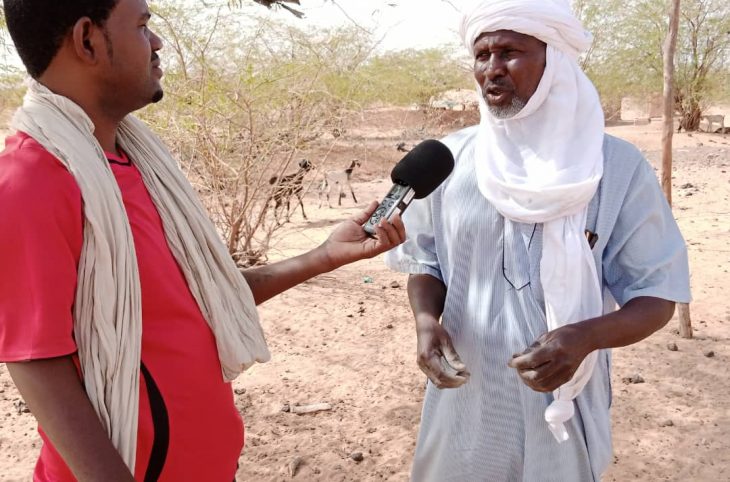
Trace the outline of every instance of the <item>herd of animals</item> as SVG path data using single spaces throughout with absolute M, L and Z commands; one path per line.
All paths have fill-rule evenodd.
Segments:
M 294 196 L 301 208 L 303 218 L 307 220 L 302 197 L 304 189 L 303 184 L 305 174 L 314 168 L 313 164 L 308 159 L 301 159 L 298 164 L 299 168 L 296 172 L 282 176 L 272 176 L 268 182 L 273 186 L 271 197 L 274 202 L 274 215 L 277 224 L 281 224 L 280 215 L 282 210 L 285 209 L 285 221 L 289 220 L 291 212 L 291 201 Z M 319 207 L 322 207 L 324 197 L 331 208 L 330 195 L 333 190 L 337 191 L 338 206 L 342 205 L 342 198 L 346 196 L 345 189 L 349 190 L 353 200 L 357 204 L 358 202 L 351 183 L 353 171 L 361 165 L 359 160 L 353 159 L 344 169 L 324 171 L 318 189 Z
M 315 167 L 308 159 L 301 159 L 298 164 L 298 171 L 281 176 L 273 176 L 268 180 L 272 187 L 270 198 L 274 204 L 274 215 L 277 225 L 282 224 L 281 218 L 283 210 L 284 221 L 288 222 L 292 213 L 291 201 L 294 197 L 299 205 L 304 219 L 308 219 L 304 209 L 303 197 L 304 191 L 304 179 L 306 174 Z M 361 166 L 360 160 L 354 159 L 342 169 L 324 171 L 317 187 L 320 209 L 323 204 L 323 200 L 327 201 L 328 206 L 332 207 L 330 200 L 330 194 L 336 190 L 338 207 L 342 205 L 342 198 L 346 196 L 346 190 L 350 191 L 354 204 L 358 203 L 351 181 L 354 169 Z M 709 126 L 708 132 L 712 132 L 712 124 L 720 124 L 719 132 L 725 133 L 724 116 L 704 115 L 703 120 L 708 120 Z M 405 142 L 399 142 L 396 146 L 396 150 L 400 152 L 410 152 Z M 678 132 L 683 129 L 681 123 Z
M 315 167 L 308 159 L 301 159 L 298 164 L 298 170 L 293 173 L 281 176 L 272 176 L 269 181 L 272 186 L 271 199 L 274 203 L 274 216 L 277 224 L 282 224 L 281 217 L 283 211 L 285 221 L 289 221 L 292 211 L 291 202 L 294 197 L 301 208 L 303 218 L 308 219 L 305 212 L 303 200 L 305 175 Z M 351 181 L 354 170 L 362 165 L 358 159 L 354 159 L 342 169 L 324 171 L 320 182 L 317 188 L 320 209 L 324 199 L 331 208 L 330 194 L 336 190 L 338 206 L 342 206 L 342 198 L 346 196 L 346 190 L 349 190 L 354 203 L 358 203 Z M 396 144 L 396 150 L 400 152 L 409 152 L 410 148 L 403 142 Z
M 285 221 L 290 220 L 291 210 L 291 201 L 294 196 L 301 207 L 302 217 L 307 220 L 302 197 L 304 189 L 303 184 L 305 175 L 315 167 L 308 159 L 301 159 L 298 164 L 299 168 L 296 172 L 281 176 L 272 176 L 269 181 L 272 186 L 271 198 L 274 203 L 274 215 L 277 224 L 281 224 L 280 216 L 282 210 L 285 210 Z M 355 205 L 358 202 L 351 183 L 353 171 L 361 165 L 359 160 L 353 159 L 344 169 L 324 171 L 318 187 L 319 208 L 323 206 L 323 199 L 326 199 L 328 206 L 332 207 L 330 200 L 330 194 L 336 189 L 338 205 L 341 206 L 343 197 L 346 197 L 345 189 L 349 190 Z M 720 133 L 725 133 L 724 116 L 716 115 L 706 115 L 701 118 L 708 121 L 709 125 L 708 132 L 714 132 L 712 128 L 713 124 L 720 124 Z M 401 142 L 396 145 L 396 150 L 400 152 L 410 152 L 405 142 Z M 682 129 L 681 123 L 678 132 Z

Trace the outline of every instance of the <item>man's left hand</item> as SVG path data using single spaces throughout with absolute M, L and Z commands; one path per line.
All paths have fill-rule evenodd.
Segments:
M 378 206 L 378 201 L 373 201 L 364 211 L 339 225 L 320 248 L 323 249 L 331 268 L 333 269 L 361 259 L 370 258 L 389 250 L 404 242 L 406 238 L 405 228 L 399 215 L 395 216 L 390 223 L 385 219 L 375 227 L 376 234 L 374 238 L 367 235 L 362 226 L 367 221 Z
M 592 351 L 580 324 L 570 324 L 541 335 L 533 344 L 521 353 L 513 355 L 512 359 L 508 362 L 508 366 L 516 369 L 523 382 L 535 391 L 542 392 L 551 392 L 570 380 L 586 356 Z

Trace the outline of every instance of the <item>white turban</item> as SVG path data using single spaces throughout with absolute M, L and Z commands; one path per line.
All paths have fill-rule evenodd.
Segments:
M 574 59 L 589 48 L 592 42 L 592 35 L 583 28 L 580 22 L 573 14 L 567 1 L 559 0 L 538 0 L 532 1 L 495 0 L 474 2 L 465 11 L 461 27 L 461 36 L 472 57 L 474 43 L 482 33 L 500 30 L 509 30 L 530 35 L 562 51 Z
M 591 38 L 571 12 L 567 2 L 562 0 L 481 0 L 466 9 L 461 27 L 462 38 L 470 53 L 474 56 L 474 42 L 482 33 L 509 30 L 535 37 L 547 44 L 545 69 L 538 88 L 521 111 L 509 119 L 497 119 L 488 110 L 479 85 L 481 120 L 474 154 L 477 180 L 481 192 L 505 218 L 518 222 L 543 224 L 543 251 L 540 264 L 541 282 L 544 294 L 548 330 L 553 330 L 565 325 L 599 316 L 603 313 L 602 297 L 594 259 L 584 234 L 588 204 L 594 195 L 603 173 L 603 157 L 602 150 L 604 119 L 597 91 L 577 64 L 578 55 L 590 46 Z M 553 392 L 554 400 L 545 413 L 545 419 L 558 442 L 569 439 L 564 423 L 574 415 L 573 401 L 592 375 L 597 356 L 595 352 L 587 356 L 571 380 Z

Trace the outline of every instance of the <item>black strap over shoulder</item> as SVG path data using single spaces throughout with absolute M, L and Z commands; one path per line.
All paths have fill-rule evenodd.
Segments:
M 169 426 L 169 418 L 163 397 L 146 366 L 142 362 L 141 367 L 141 372 L 145 381 L 150 405 L 154 431 L 154 438 L 148 466 L 144 478 L 144 482 L 156 482 L 159 478 L 164 467 L 169 446 L 169 439 L 170 435 Z

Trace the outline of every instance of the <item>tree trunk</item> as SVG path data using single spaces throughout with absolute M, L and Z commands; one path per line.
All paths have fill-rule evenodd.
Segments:
M 681 120 L 682 126 L 686 131 L 697 131 L 699 128 L 702 112 L 700 105 L 696 100 L 691 100 L 688 105 L 682 106 L 682 116 Z
M 673 89 L 674 83 L 674 63 L 680 11 L 680 0 L 672 0 L 672 5 L 670 13 L 669 30 L 663 47 L 664 75 L 663 121 L 662 148 L 662 161 L 661 184 L 667 200 L 671 207 L 672 201 L 672 145 L 673 129 L 674 95 Z M 679 331 L 682 338 L 692 338 L 692 333 L 689 304 L 679 303 L 678 308 L 680 326 Z M 697 114 L 697 126 L 699 123 L 699 114 Z M 690 130 L 688 125 L 683 125 L 684 128 Z M 686 122 L 684 116 L 680 122 Z
M 672 6 L 670 14 L 669 29 L 663 48 L 664 73 L 663 120 L 662 147 L 663 145 L 661 181 L 663 191 L 670 205 L 672 204 L 671 179 L 672 173 L 672 142 L 673 130 L 674 96 L 673 90 L 674 82 L 674 61 L 678 29 L 680 0 L 672 0 Z

